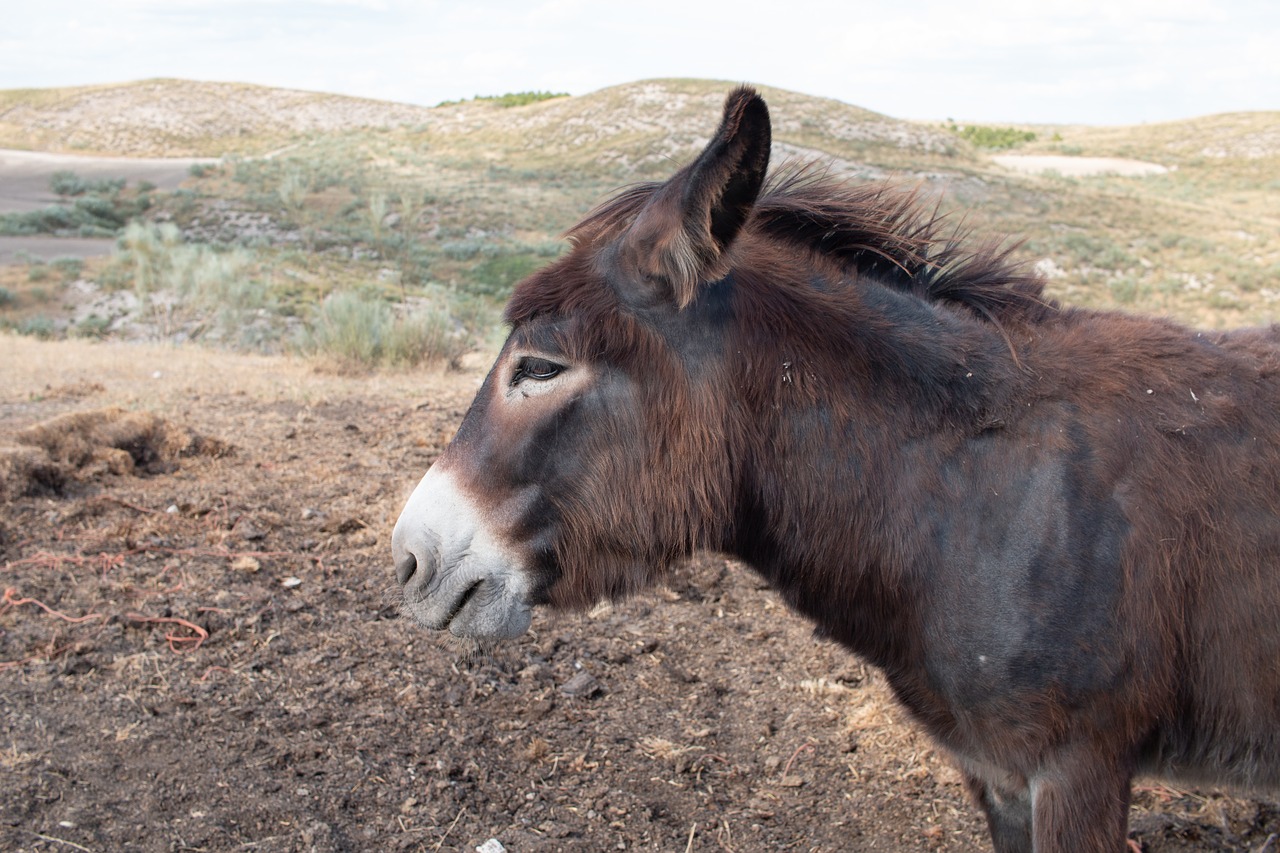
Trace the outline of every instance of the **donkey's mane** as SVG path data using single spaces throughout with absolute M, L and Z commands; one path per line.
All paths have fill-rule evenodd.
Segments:
M 1043 297 L 1044 281 L 1024 264 L 1011 258 L 1018 245 L 999 240 L 973 241 L 968 228 L 954 225 L 933 205 L 925 204 L 918 190 L 905 189 L 891 182 L 853 183 L 834 179 L 811 165 L 786 167 L 774 173 L 763 190 L 739 240 L 763 238 L 805 248 L 836 262 L 841 269 L 928 301 L 959 305 L 996 324 L 1010 321 L 1037 322 L 1059 311 L 1056 303 Z M 661 185 L 655 182 L 632 185 L 598 207 L 566 234 L 576 246 L 616 237 L 629 225 Z

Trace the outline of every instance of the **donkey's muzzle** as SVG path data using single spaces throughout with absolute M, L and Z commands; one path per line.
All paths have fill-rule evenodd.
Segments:
M 448 630 L 456 636 L 484 640 L 510 639 L 526 632 L 532 618 L 527 582 L 512 549 L 505 547 L 490 523 L 469 498 L 458 490 L 451 477 L 434 466 L 419 484 L 403 510 L 393 532 L 392 547 L 396 576 L 404 591 L 404 613 L 423 626 L 435 630 Z

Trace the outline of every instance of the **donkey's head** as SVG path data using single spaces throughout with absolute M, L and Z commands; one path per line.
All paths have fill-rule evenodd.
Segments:
M 427 627 L 481 640 L 516 637 L 527 629 L 534 604 L 580 607 L 640 588 L 673 561 L 702 548 L 722 547 L 735 494 L 730 411 L 723 389 L 733 386 L 725 332 L 733 320 L 732 275 L 735 240 L 749 217 L 765 177 L 770 151 L 769 113 L 759 96 L 745 87 L 730 94 L 719 130 L 698 159 L 664 184 L 638 187 L 607 204 L 570 232 L 571 252 L 518 285 L 505 314 L 512 331 L 451 444 L 419 483 L 394 527 L 393 557 L 409 615 Z

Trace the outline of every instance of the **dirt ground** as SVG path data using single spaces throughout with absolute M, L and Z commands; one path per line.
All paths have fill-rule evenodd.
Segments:
M 481 661 L 463 662 L 446 644 L 398 618 L 387 540 L 403 499 L 455 429 L 480 379 L 480 370 L 338 378 L 298 362 L 185 349 L 0 337 L 0 669 L 0 849 L 17 851 L 362 850 L 472 851 L 494 838 L 508 851 L 654 850 L 663 851 L 989 850 L 983 825 L 945 761 L 896 712 L 877 675 L 837 648 L 820 642 L 745 570 L 713 556 L 699 559 L 649 595 L 582 616 L 538 614 L 531 634 Z M 1132 815 L 1133 837 L 1145 851 L 1275 851 L 1280 813 L 1275 803 L 1147 784 L 1139 787 Z

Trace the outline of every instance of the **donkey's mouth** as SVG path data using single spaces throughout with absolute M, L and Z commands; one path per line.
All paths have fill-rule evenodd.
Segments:
M 486 581 L 481 579 L 476 581 L 463 591 L 446 617 L 442 622 L 440 628 L 449 628 L 452 633 L 460 633 L 452 630 L 453 622 L 479 592 Z
M 456 585 L 446 583 L 425 594 L 416 594 L 411 585 L 405 589 L 404 614 L 429 630 L 447 631 L 456 637 L 480 640 L 497 640 L 514 638 L 525 632 L 530 624 L 532 606 L 525 595 L 525 586 L 519 578 L 488 574 L 456 579 Z

